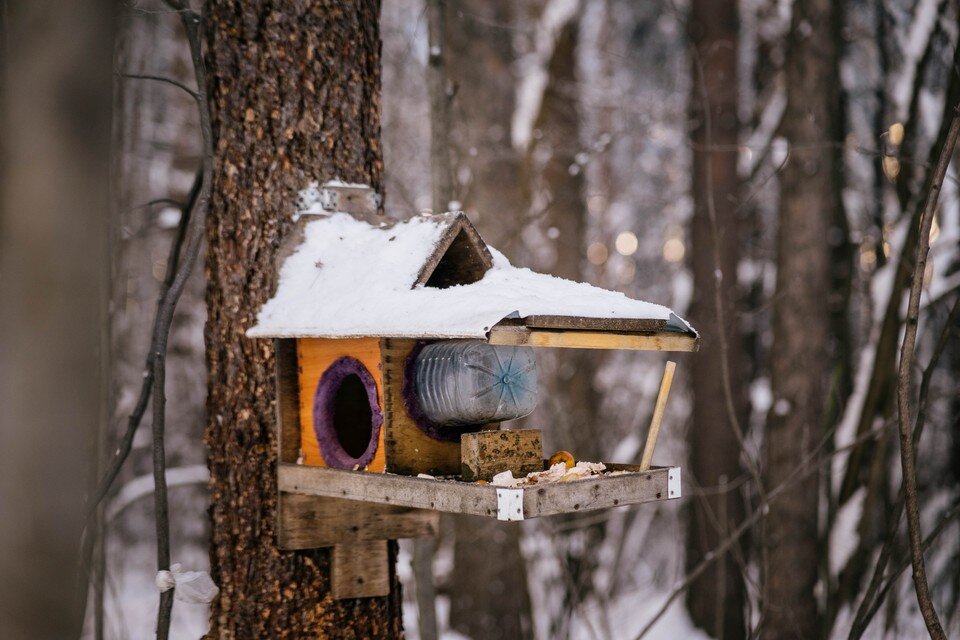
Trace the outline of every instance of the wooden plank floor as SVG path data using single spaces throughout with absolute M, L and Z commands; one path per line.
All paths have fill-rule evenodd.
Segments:
M 296 494 L 325 496 L 367 502 L 515 520 L 680 498 L 680 469 L 676 467 L 658 467 L 642 472 L 634 465 L 607 464 L 608 469 L 629 472 L 618 475 L 594 476 L 575 481 L 507 488 L 449 480 L 432 479 L 381 473 L 359 472 L 281 463 L 278 472 L 279 491 Z M 522 513 L 516 513 L 517 504 L 522 505 Z

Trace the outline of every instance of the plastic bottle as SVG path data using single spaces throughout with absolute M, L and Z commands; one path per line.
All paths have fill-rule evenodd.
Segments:
M 438 426 L 478 425 L 518 418 L 529 414 L 536 408 L 538 375 L 533 348 L 520 346 L 492 345 L 481 340 L 447 340 L 425 346 L 416 357 L 414 368 L 416 398 L 425 416 Z

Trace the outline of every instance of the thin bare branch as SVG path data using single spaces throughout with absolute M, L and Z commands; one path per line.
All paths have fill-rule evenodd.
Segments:
M 117 73 L 117 77 L 125 79 L 151 80 L 171 85 L 178 88 L 187 93 L 195 100 L 199 100 L 200 96 L 199 92 L 195 91 L 184 84 L 170 78 L 162 76 L 142 74 Z
M 867 614 L 864 625 L 868 625 L 870 621 L 884 601 L 887 594 L 892 587 L 907 568 L 911 566 L 911 561 L 904 561 L 889 577 L 884 584 L 877 597 Z M 952 521 L 955 518 L 960 514 L 960 505 L 954 505 L 942 518 L 935 528 L 924 540 L 922 548 L 925 553 Z
M 916 464 L 910 414 L 910 387 L 916 339 L 918 329 L 920 302 L 929 248 L 930 232 L 944 178 L 960 133 L 960 120 L 954 108 L 949 132 L 926 196 L 920 224 L 917 253 L 912 276 L 905 329 L 897 379 L 898 420 L 905 509 L 907 514 L 908 535 L 917 601 L 930 637 L 938 639 L 946 637 L 930 597 L 922 548 L 922 540 L 915 464 Z
M 98 506 L 109 491 L 132 449 L 132 443 L 146 410 L 152 390 L 154 378 L 153 366 L 156 348 L 156 344 L 152 341 L 147 355 L 140 394 L 134 409 L 128 419 L 127 428 L 115 453 L 88 504 L 88 518 L 92 516 Z M 168 255 L 166 272 L 160 288 L 158 299 L 158 312 L 155 318 L 152 335 L 156 335 L 158 328 L 157 324 L 160 320 L 159 308 L 173 283 L 192 210 L 195 204 L 202 178 L 198 172 L 186 205 L 181 205 L 181 218 Z
M 823 448 L 833 436 L 835 430 L 831 428 L 820 441 L 782 483 L 770 490 L 752 513 L 724 540 L 705 555 L 703 560 L 687 574 L 677 587 L 673 590 L 651 619 L 640 631 L 634 640 L 641 640 L 663 616 L 675 600 L 701 575 L 715 562 L 724 556 L 739 539 L 766 516 L 769 505 L 785 491 L 822 467 L 830 464 L 833 458 L 868 440 L 883 436 L 888 425 L 878 428 L 859 435 L 854 441 L 843 447 L 838 448 L 826 455 L 821 454 Z
M 898 495 L 894 513 L 891 517 L 889 529 L 866 591 L 857 610 L 848 636 L 849 640 L 857 640 L 863 635 L 872 617 L 882 602 L 883 597 L 881 589 L 884 573 L 891 557 L 903 511 L 904 503 L 903 488 Z M 930 382 L 954 325 L 960 314 L 960 296 L 957 296 L 935 346 L 930 360 L 922 375 L 919 395 L 917 420 L 913 432 L 913 443 L 919 442 L 925 424 Z
M 197 95 L 203 151 L 201 177 L 195 205 L 188 227 L 185 257 L 158 312 L 158 330 L 155 336 L 153 436 L 154 455 L 155 501 L 158 570 L 170 570 L 169 520 L 166 483 L 164 441 L 165 399 L 165 357 L 170 327 L 177 302 L 198 259 L 205 233 L 206 218 L 210 199 L 213 163 L 212 123 L 208 99 L 204 89 L 206 85 L 206 74 L 199 31 L 200 16 L 179 0 L 166 0 L 168 5 L 177 10 L 188 41 L 196 82 L 201 91 Z M 174 589 L 160 593 L 157 627 L 157 640 L 166 640 L 169 635 Z

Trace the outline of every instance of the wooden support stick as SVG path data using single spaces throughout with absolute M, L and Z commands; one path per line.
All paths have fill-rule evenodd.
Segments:
M 651 464 L 666 406 L 676 366 L 675 362 L 667 361 L 661 383 L 647 437 L 640 465 L 640 470 L 645 471 L 649 469 Z

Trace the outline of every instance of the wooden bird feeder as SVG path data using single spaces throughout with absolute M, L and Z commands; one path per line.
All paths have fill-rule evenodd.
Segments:
M 572 481 L 500 486 L 488 481 L 497 471 L 511 470 L 518 476 L 546 468 L 538 430 L 501 431 L 497 419 L 440 428 L 425 417 L 414 364 L 430 344 L 478 345 L 500 360 L 503 350 L 530 347 L 696 351 L 700 340 L 693 328 L 665 307 L 627 298 L 621 294 L 515 267 L 485 244 L 464 213 L 443 213 L 390 224 L 375 216 L 377 199 L 369 187 L 328 183 L 321 191 L 322 212 L 302 213 L 280 254 L 279 286 L 246 335 L 275 340 L 279 458 L 279 547 L 289 549 L 333 547 L 333 595 L 338 599 L 388 594 L 387 540 L 436 534 L 439 512 L 462 513 L 508 521 L 679 498 L 680 468 L 649 466 L 673 373 L 672 362 L 665 373 L 641 465 L 605 463 L 607 472 Z M 496 385 L 516 373 L 496 371 Z M 441 353 L 435 361 L 446 366 L 452 358 Z M 490 389 L 469 396 L 471 403 Z

